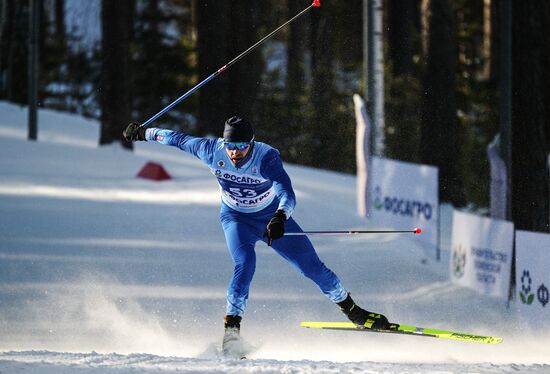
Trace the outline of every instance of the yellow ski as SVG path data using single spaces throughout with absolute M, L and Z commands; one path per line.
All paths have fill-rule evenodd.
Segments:
M 362 329 L 360 329 L 350 322 L 301 322 L 302 327 L 317 329 L 342 330 L 365 332 L 373 332 L 393 334 L 411 335 L 445 339 L 482 343 L 491 344 L 498 344 L 502 343 L 503 339 L 499 337 L 486 336 L 435 329 L 401 325 L 397 330 Z

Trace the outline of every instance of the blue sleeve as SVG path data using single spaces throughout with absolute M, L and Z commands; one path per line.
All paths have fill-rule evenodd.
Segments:
M 207 164 L 211 163 L 217 142 L 217 139 L 211 139 L 191 136 L 182 132 L 172 130 L 156 128 L 148 128 L 145 133 L 146 141 L 155 141 L 162 144 L 179 147 L 182 150 L 195 156 Z
M 274 148 L 273 150 L 268 151 L 262 160 L 260 171 L 263 177 L 273 181 L 273 186 L 280 201 L 278 208 L 284 210 L 287 219 L 291 216 L 295 208 L 296 202 L 295 194 L 289 177 L 283 167 L 282 161 L 278 153 Z

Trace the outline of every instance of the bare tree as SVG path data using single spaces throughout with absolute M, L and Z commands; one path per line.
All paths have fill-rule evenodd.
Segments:
M 387 156 L 403 160 L 415 162 L 419 161 L 420 106 L 421 90 L 419 70 L 419 65 L 415 60 L 415 56 L 423 55 L 421 43 L 421 0 L 386 0 L 386 25 L 388 66 L 392 68 L 386 71 L 385 94 L 385 115 Z
M 0 33 L 0 79 L 1 85 L 0 98 L 23 104 L 27 102 L 27 70 L 28 58 L 27 54 L 28 50 L 27 46 L 29 29 L 28 25 L 29 1 L 4 0 L 1 4 L 1 10 L 2 16 L 0 24 L 2 30 Z
M 548 76 L 546 63 L 548 59 L 548 36 L 547 20 L 550 15 L 550 6 L 544 2 L 514 2 L 512 6 L 513 15 L 512 30 L 512 47 L 514 52 L 512 56 L 512 156 L 512 217 L 517 229 L 540 231 L 549 231 L 549 195 L 547 158 L 549 149 L 547 139 L 549 109 L 545 104 L 545 93 L 548 94 L 547 86 L 549 82 L 543 78 Z
M 425 72 L 423 80 L 423 91 L 421 137 L 421 157 L 423 162 L 437 166 L 439 170 L 440 192 L 440 199 L 460 206 L 464 204 L 463 182 L 460 173 L 459 133 L 458 129 L 456 91 L 456 40 L 454 28 L 455 18 L 451 0 L 430 0 L 427 10 L 429 11 L 429 30 Z
M 306 38 L 307 22 L 294 22 L 289 25 L 287 37 L 287 73 L 285 82 L 284 117 L 286 130 L 291 134 L 300 134 L 303 118 L 302 114 L 304 102 L 303 101 L 306 91 L 307 84 L 305 76 L 305 62 L 304 60 L 307 42 Z M 284 147 L 283 155 L 297 157 L 301 148 L 300 143 L 301 139 L 297 136 L 280 136 L 278 140 L 278 144 Z M 286 16 L 289 19 L 300 12 L 302 4 L 293 0 L 288 0 L 286 8 L 287 12 Z
M 413 57 L 417 52 L 417 36 L 420 25 L 420 0 L 387 0 L 387 21 L 388 27 L 387 31 L 388 41 L 388 54 L 393 66 L 393 73 L 396 75 L 411 74 L 413 69 Z
M 203 80 L 213 73 L 225 63 L 234 56 L 228 56 L 226 43 L 227 39 L 227 32 L 230 20 L 228 16 L 229 6 L 228 2 L 216 0 L 197 0 L 196 10 L 197 20 L 197 40 L 199 81 Z M 228 104 L 228 77 L 222 74 L 214 81 L 202 87 L 198 93 L 199 97 L 198 124 L 200 133 L 205 134 L 219 135 L 221 125 L 229 111 Z
M 62 42 L 65 38 L 65 0 L 55 0 L 54 7 L 54 20 L 56 37 Z
M 235 64 L 227 73 L 229 83 L 228 110 L 228 115 L 238 114 L 250 119 L 253 123 L 257 123 L 258 118 L 257 105 L 261 79 L 261 75 L 264 68 L 263 58 L 260 52 L 248 54 L 239 64 Z M 265 11 L 265 6 L 256 0 L 241 0 L 231 2 L 229 31 L 228 54 L 232 58 L 252 45 L 259 39 L 260 17 L 260 12 Z
M 125 148 L 132 148 L 132 144 L 123 141 L 121 135 L 124 128 L 131 120 L 129 86 L 129 50 L 132 8 L 133 3 L 131 0 L 102 0 L 101 18 L 102 26 L 102 65 L 100 102 L 101 106 L 101 128 L 100 145 L 121 142 Z
M 483 65 L 482 78 L 495 83 L 498 76 L 498 60 L 497 56 L 498 50 L 498 20 L 497 1 L 493 0 L 483 0 L 483 44 L 482 49 Z

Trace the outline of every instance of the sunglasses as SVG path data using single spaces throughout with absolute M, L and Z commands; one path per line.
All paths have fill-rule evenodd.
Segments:
M 226 148 L 231 151 L 235 150 L 244 151 L 250 144 L 250 142 L 224 142 Z

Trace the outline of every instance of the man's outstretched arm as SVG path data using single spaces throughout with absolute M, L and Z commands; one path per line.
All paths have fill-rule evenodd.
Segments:
M 218 140 L 199 137 L 195 137 L 179 131 L 157 128 L 147 128 L 139 127 L 138 124 L 132 123 L 124 130 L 123 135 L 127 141 L 154 141 L 166 145 L 175 146 L 197 157 L 205 162 L 210 162 Z

